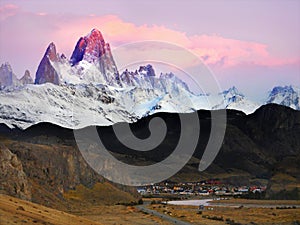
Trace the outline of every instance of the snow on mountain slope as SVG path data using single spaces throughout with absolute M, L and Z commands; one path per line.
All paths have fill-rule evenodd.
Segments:
M 10 127 L 16 126 L 25 129 L 36 123 L 43 122 L 49 122 L 64 127 L 76 129 L 92 125 L 96 125 L 103 126 L 112 125 L 118 122 L 133 122 L 143 117 L 159 112 L 165 112 L 186 113 L 201 109 L 221 109 L 225 108 L 241 110 L 248 114 L 254 111 L 261 105 L 248 100 L 240 94 L 229 92 L 230 96 L 224 92 L 214 95 L 195 95 L 183 88 L 178 88 L 178 91 L 170 92 L 155 88 L 143 88 L 135 86 L 121 87 L 115 87 L 106 85 L 98 84 L 55 85 L 50 83 L 39 85 L 28 85 L 22 88 L 16 89 L 7 89 L 0 91 L 0 123 L 6 124 Z
M 133 122 L 142 117 L 156 112 L 156 108 L 166 112 L 181 112 L 192 111 L 191 107 L 182 103 L 179 98 L 174 97 L 176 101 L 171 100 L 171 96 L 155 89 L 127 88 L 115 88 L 110 86 L 102 85 L 85 84 L 77 85 L 56 85 L 49 83 L 39 85 L 28 85 L 22 89 L 17 89 L 13 91 L 0 92 L 0 109 L 1 113 L 0 118 L 0 123 L 4 123 L 10 127 L 17 126 L 23 129 L 40 122 L 48 122 L 59 125 L 64 127 L 76 129 L 91 125 L 99 125 L 104 126 L 111 125 L 118 122 Z
M 215 105 L 212 109 L 221 109 L 225 106 L 226 109 L 234 109 L 242 111 L 246 113 L 247 114 L 253 113 L 256 109 L 260 107 L 261 104 L 256 103 L 249 100 L 234 86 L 226 90 L 221 93 L 218 94 L 222 96 L 223 96 L 223 100 L 221 104 L 219 104 Z
M 94 29 L 87 36 L 81 37 L 77 43 L 70 60 L 63 55 L 57 54 L 55 43 L 50 43 L 40 63 L 36 74 L 35 85 L 28 85 L 21 89 L 7 89 L 0 92 L 0 123 L 6 123 L 9 127 L 16 126 L 24 129 L 39 122 L 50 122 L 67 128 L 80 128 L 91 125 L 111 125 L 118 122 L 132 122 L 142 117 L 159 111 L 168 112 L 190 112 L 196 110 L 190 99 L 192 95 L 187 85 L 173 74 L 162 74 L 159 78 L 155 74 L 154 68 L 150 65 L 142 66 L 135 72 L 124 71 L 120 77 L 110 50 L 109 44 L 105 42 L 101 33 Z
M 27 85 L 26 88 L 12 92 L 1 93 L 1 102 L 0 109 L 1 113 L 0 118 L 0 122 L 6 124 L 10 127 L 14 125 L 24 129 L 36 123 L 43 122 L 48 122 L 70 128 L 79 128 L 93 124 L 97 125 L 110 125 L 116 122 L 124 121 L 129 122 L 131 117 L 134 118 L 134 115 L 129 115 L 126 110 L 121 107 L 120 106 L 118 111 L 112 109 L 118 107 L 118 102 L 114 102 L 115 98 L 110 98 L 109 93 L 100 92 L 100 87 L 84 85 L 80 86 L 75 86 L 71 85 L 65 86 L 60 86 L 49 83 L 45 84 L 39 85 Z
M 281 87 L 281 86 L 274 87 L 270 93 L 266 102 L 269 103 L 274 103 L 287 106 L 292 108 L 296 110 L 300 110 L 300 88 L 295 86 L 290 86 L 285 86 Z

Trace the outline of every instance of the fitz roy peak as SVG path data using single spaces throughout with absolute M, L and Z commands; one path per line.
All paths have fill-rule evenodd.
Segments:
M 118 71 L 111 52 L 109 44 L 105 42 L 100 31 L 93 29 L 88 35 L 79 39 L 74 50 L 70 60 L 67 60 L 64 54 L 60 56 L 56 51 L 56 47 L 54 43 L 51 43 L 48 47 L 39 65 L 36 75 L 35 84 L 51 83 L 56 84 L 71 83 L 76 84 L 84 82 L 90 82 L 106 84 L 113 86 L 119 84 Z
M 77 43 L 70 60 L 72 66 L 76 65 L 83 61 L 95 64 L 98 68 L 101 73 L 104 77 L 108 84 L 112 85 L 118 82 L 119 78 L 118 71 L 111 52 L 109 43 L 105 43 L 104 39 L 99 30 L 93 29 L 90 34 L 84 37 L 81 37 Z
M 191 100 L 193 95 L 189 90 L 187 85 L 173 74 L 162 74 L 156 77 L 154 69 L 151 65 L 140 66 L 135 72 L 125 71 L 120 75 L 118 71 L 111 52 L 109 44 L 105 42 L 101 33 L 94 28 L 88 35 L 79 39 L 69 61 L 64 54 L 59 54 L 54 43 L 49 45 L 38 67 L 36 74 L 35 84 L 11 91 L 4 89 L 0 93 L 0 122 L 12 127 L 18 127 L 24 129 L 36 123 L 47 122 L 74 129 L 80 128 L 91 125 L 107 126 L 120 122 L 133 122 L 145 116 L 158 112 L 192 112 L 196 109 Z
M 160 112 L 186 113 L 201 109 L 213 110 L 226 108 L 241 110 L 248 114 L 253 112 L 264 103 L 256 103 L 249 100 L 234 87 L 224 92 L 211 94 L 195 94 L 191 91 L 186 83 L 171 73 L 157 75 L 152 65 L 142 65 L 134 71 L 126 70 L 122 72 L 118 71 L 110 49 L 110 45 L 106 43 L 100 31 L 93 29 L 89 34 L 79 39 L 69 60 L 64 54 L 59 54 L 54 43 L 50 43 L 38 67 L 34 84 L 28 70 L 19 81 L 7 62 L 0 67 L 0 122 L 10 127 L 17 127 L 25 129 L 37 123 L 46 122 L 73 129 L 77 129 L 92 125 L 106 126 L 121 122 L 134 122 L 143 117 Z M 282 89 L 278 88 L 270 93 L 267 103 L 276 103 L 299 109 L 299 89 L 292 89 L 286 88 Z
M 106 43 L 100 31 L 93 29 L 89 34 L 79 39 L 71 56 L 70 60 L 67 60 L 64 54 L 60 55 L 57 53 L 55 44 L 51 43 L 48 47 L 39 65 L 36 75 L 35 84 L 51 83 L 56 85 L 67 84 L 89 84 L 89 83 L 106 85 L 116 87 L 139 87 L 144 89 L 148 88 L 152 89 L 154 88 L 164 90 L 165 92 L 175 90 L 178 92 L 178 86 L 180 86 L 187 91 L 190 92 L 187 85 L 173 74 L 162 74 L 157 79 L 154 69 L 151 65 L 140 66 L 140 68 L 134 72 L 126 70 L 120 75 L 119 73 L 111 52 L 110 45 Z

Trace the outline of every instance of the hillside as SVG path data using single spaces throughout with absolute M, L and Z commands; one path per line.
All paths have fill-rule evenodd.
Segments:
M 122 202 L 130 202 L 138 200 L 136 192 L 133 188 L 123 187 L 112 184 L 108 182 L 102 177 L 94 172 L 85 162 L 78 150 L 72 146 L 65 145 L 56 141 L 50 141 L 51 137 L 42 136 L 38 139 L 39 143 L 30 138 L 26 141 L 17 140 L 19 136 L 15 136 L 14 140 L 2 136 L 0 148 L 0 193 L 7 194 L 14 196 L 60 210 L 70 210 L 74 207 L 76 208 L 78 204 L 85 205 L 91 205 L 95 204 L 102 205 L 111 205 Z M 80 196 L 80 191 L 83 186 L 86 190 L 86 196 L 78 200 L 74 199 L 76 195 Z M 72 190 L 72 195 L 68 192 Z M 32 141 L 36 143 L 28 143 Z
M 9 196 L 0 194 L 0 202 L 1 200 L 0 209 L 0 224 L 6 225 L 17 224 L 40 224 L 63 225 L 75 225 L 80 224 L 101 225 L 102 223 L 97 222 L 87 219 L 83 217 L 72 215 L 66 212 L 60 211 L 47 207 L 27 201 L 16 198 Z
M 213 163 L 206 171 L 200 173 L 197 169 L 209 136 L 210 128 L 210 111 L 197 111 L 200 119 L 201 131 L 198 144 L 195 152 L 188 164 L 170 179 L 176 181 L 192 181 L 210 178 L 214 178 L 237 185 L 261 184 L 268 185 L 268 197 L 274 198 L 278 196 L 282 198 L 299 198 L 299 186 L 300 182 L 299 171 L 300 161 L 299 157 L 300 147 L 300 112 L 287 107 L 272 104 L 260 107 L 255 113 L 249 115 L 233 110 L 227 110 L 227 127 L 224 141 L 220 151 Z M 44 190 L 42 195 L 32 191 L 32 200 L 37 202 L 50 204 L 54 201 L 63 201 L 63 193 L 68 190 L 73 189 L 80 184 L 89 188 L 97 182 L 103 183 L 104 179 L 95 173 L 84 161 L 76 147 L 72 130 L 46 123 L 41 123 L 24 130 L 12 129 L 2 126 L 0 130 L 2 138 L 1 142 L 22 162 L 23 169 L 33 190 Z M 138 165 L 147 165 L 166 159 L 177 144 L 180 131 L 178 114 L 160 113 L 142 119 L 130 126 L 133 132 L 138 138 L 145 138 L 149 133 L 147 125 L 151 118 L 158 116 L 164 119 L 168 127 L 167 134 L 161 145 L 151 151 L 141 152 L 128 149 L 117 140 L 113 131 L 112 127 L 98 127 L 98 132 L 104 144 L 116 158 L 129 164 Z M 126 191 L 133 192 L 123 186 L 117 186 Z M 119 201 L 131 201 L 132 199 L 126 198 Z M 279 196 L 275 194 L 281 192 Z M 39 196 L 44 196 L 42 200 Z

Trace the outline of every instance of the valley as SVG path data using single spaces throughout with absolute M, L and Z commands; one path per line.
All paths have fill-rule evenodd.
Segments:
M 185 81 L 171 72 L 160 73 L 150 64 L 141 65 L 134 71 L 127 70 L 119 71 L 112 54 L 110 45 L 99 30 L 93 29 L 88 35 L 79 38 L 70 58 L 58 53 L 53 41 L 49 44 L 39 64 L 34 80 L 27 69 L 22 79 L 17 77 L 8 61 L 0 66 L 0 224 L 53 224 L 106 224 L 111 225 L 120 224 L 190 224 L 269 225 L 273 224 L 294 225 L 300 224 L 300 175 L 300 88 L 293 85 L 275 86 L 259 101 L 253 101 L 233 86 L 226 90 L 215 89 L 215 93 L 202 92 L 194 93 Z M 200 200 L 213 199 L 205 205 L 190 206 L 172 205 L 172 200 Z M 195 74 L 200 77 L 208 74 Z M 146 145 L 147 140 L 152 147 Z M 210 83 L 200 83 L 205 86 Z

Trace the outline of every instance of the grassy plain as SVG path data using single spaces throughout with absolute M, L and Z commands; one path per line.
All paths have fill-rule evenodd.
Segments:
M 231 224 L 240 225 L 252 224 L 263 225 L 272 225 L 276 224 L 285 225 L 289 225 L 300 224 L 300 208 L 284 208 L 284 207 L 280 209 L 276 208 L 278 201 L 264 201 L 260 202 L 259 200 L 245 200 L 237 201 L 233 200 L 226 203 L 232 203 L 241 204 L 240 206 L 234 207 L 205 207 L 205 209 L 200 215 L 198 212 L 198 207 L 194 206 L 183 206 L 167 205 L 157 204 L 149 205 L 149 208 L 157 211 L 177 218 L 194 224 L 217 225 Z M 299 202 L 293 201 L 283 201 L 279 204 L 296 205 L 299 207 Z M 259 204 L 261 207 L 250 208 L 245 206 L 248 204 Z M 264 208 L 264 205 L 274 205 L 274 208 Z

